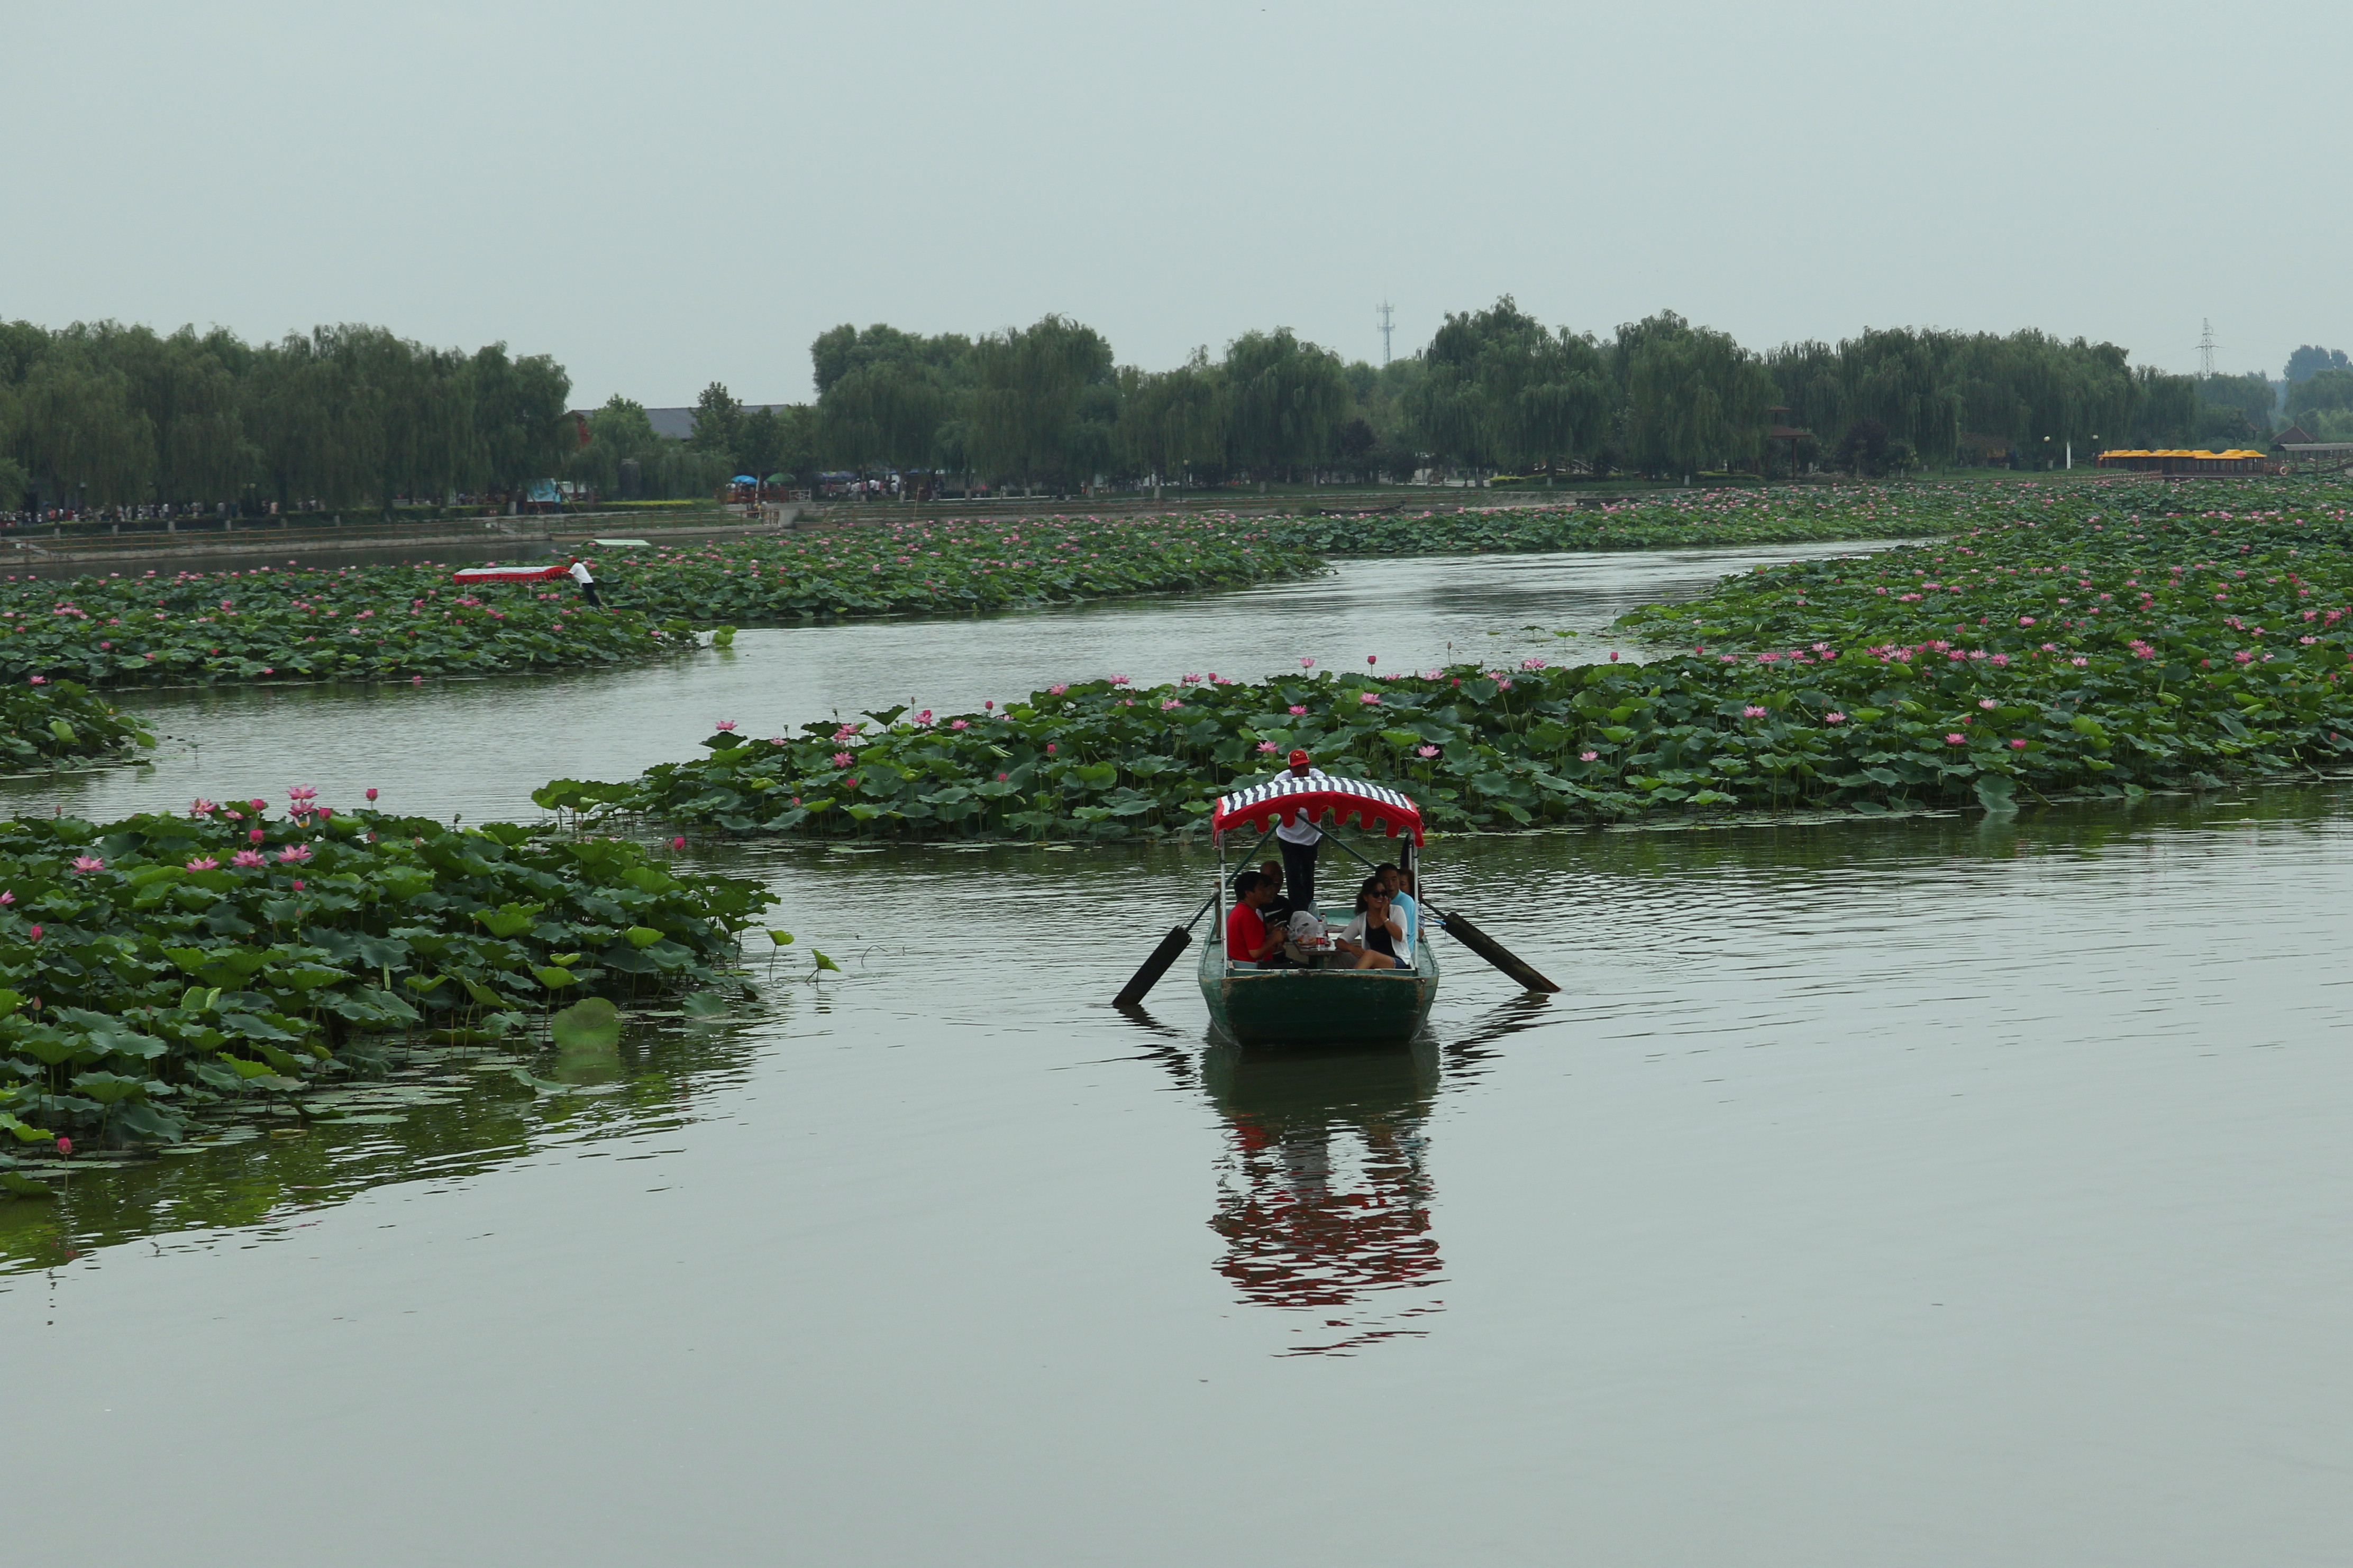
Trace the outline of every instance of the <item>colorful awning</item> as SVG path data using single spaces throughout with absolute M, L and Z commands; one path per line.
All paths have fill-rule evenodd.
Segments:
M 1423 823 L 1417 805 L 1399 792 L 1367 782 L 1329 776 L 1303 778 L 1284 773 L 1274 780 L 1218 798 L 1211 820 L 1213 833 L 1245 825 L 1262 832 L 1279 821 L 1289 821 L 1303 808 L 1312 823 L 1320 825 L 1328 817 L 1336 826 L 1357 820 L 1366 831 L 1378 830 L 1392 837 L 1406 832 L 1417 846 L 1423 842 Z

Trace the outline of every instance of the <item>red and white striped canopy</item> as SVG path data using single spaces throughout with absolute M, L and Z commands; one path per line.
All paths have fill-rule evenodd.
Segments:
M 569 569 L 565 563 L 543 566 L 495 565 L 463 568 L 452 573 L 452 582 L 470 586 L 490 584 L 539 582 L 565 576 Z
M 1405 832 L 1418 847 L 1423 842 L 1423 823 L 1417 805 L 1401 793 L 1373 783 L 1329 776 L 1301 778 L 1285 773 L 1271 781 L 1218 798 L 1211 820 L 1213 833 L 1245 825 L 1262 832 L 1279 821 L 1289 821 L 1303 807 L 1311 823 L 1320 824 L 1328 815 L 1335 825 L 1345 825 L 1354 817 L 1366 831 L 1380 830 L 1392 838 Z

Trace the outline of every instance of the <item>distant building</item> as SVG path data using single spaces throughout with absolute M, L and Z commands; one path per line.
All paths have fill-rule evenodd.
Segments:
M 681 442 L 690 439 L 693 433 L 696 411 L 694 407 L 647 408 L 644 412 L 657 435 Z M 747 414 L 764 409 L 780 413 L 794 405 L 742 405 L 743 411 Z

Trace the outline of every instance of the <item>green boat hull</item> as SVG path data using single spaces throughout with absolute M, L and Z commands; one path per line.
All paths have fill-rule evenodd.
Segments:
M 1397 1042 L 1410 1039 L 1421 1029 L 1435 998 L 1440 973 L 1436 955 L 1426 939 L 1418 942 L 1414 969 L 1378 971 L 1245 968 L 1229 964 L 1220 942 L 1213 938 L 1204 948 L 1198 979 L 1213 1022 L 1226 1036 L 1241 1045 L 1284 1043 L 1319 1044 Z

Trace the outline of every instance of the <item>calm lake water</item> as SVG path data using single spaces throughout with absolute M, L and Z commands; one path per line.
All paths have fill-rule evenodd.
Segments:
M 842 961 L 847 978 L 811 985 L 781 963 L 741 1020 L 650 1019 L 617 1057 L 541 1066 L 591 1092 L 538 1099 L 465 1057 L 419 1063 L 409 1121 L 269 1138 L 77 1178 L 62 1204 L 0 1205 L 0 1319 L 18 1416 L 4 1440 L 19 1552 L 229 1563 L 729 1561 L 954 1564 L 1288 1563 L 2194 1564 L 2346 1562 L 2353 1279 L 2353 1087 L 2337 913 L 2353 861 L 2348 789 L 2327 784 L 2041 814 L 1440 841 L 1431 884 L 1567 986 L 1533 999 L 1453 947 L 1430 1036 L 1410 1049 L 1240 1056 L 1207 1039 L 1200 996 L 1181 964 L 1134 1018 L 1106 1003 L 1158 931 L 1196 905 L 1215 863 L 1205 848 L 718 851 L 712 863 L 772 879 L 787 925 Z M 339 781 L 355 747 L 412 787 L 487 802 L 539 780 L 495 748 L 417 762 L 448 705 L 291 696 L 272 766 Z M 1087 674 L 1108 657 L 1022 621 L 780 634 L 839 692 L 867 633 L 929 635 L 947 684 L 984 659 Z M 748 651 L 705 672 L 578 683 L 607 715 L 617 777 L 680 704 L 742 700 Z M 1134 675 L 1189 668 L 1191 604 L 1126 607 Z M 1468 602 L 1493 572 L 1497 621 L 1520 616 L 1512 562 L 1416 564 Z

